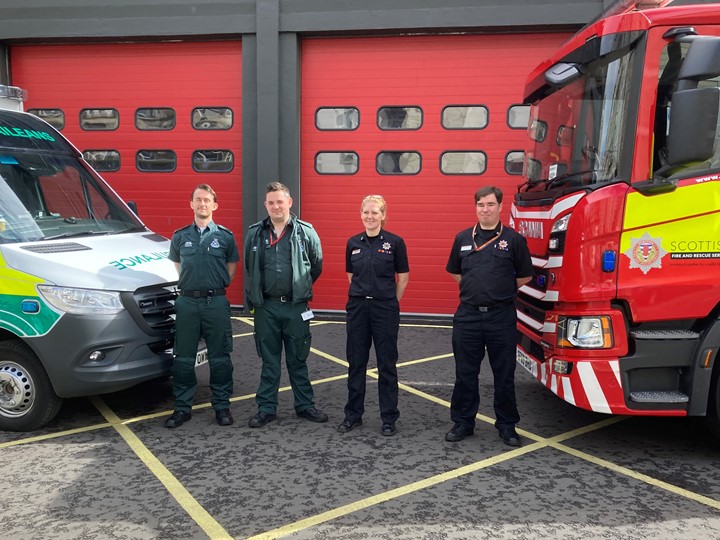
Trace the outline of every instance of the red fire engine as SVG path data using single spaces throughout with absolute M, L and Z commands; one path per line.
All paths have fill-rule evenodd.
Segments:
M 670 2 L 625 2 L 616 2 L 605 15 L 580 31 L 529 76 L 524 101 L 531 106 L 529 133 L 532 140 L 526 156 L 524 180 L 511 208 L 511 225 L 528 239 L 535 270 L 533 281 L 519 290 L 517 361 L 559 397 L 581 408 L 611 414 L 682 416 L 706 416 L 711 430 L 720 435 L 720 230 L 720 4 L 663 7 Z

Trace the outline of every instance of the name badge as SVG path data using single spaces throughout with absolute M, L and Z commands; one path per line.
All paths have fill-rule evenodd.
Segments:
M 301 314 L 302 320 L 305 321 L 312 319 L 314 316 L 313 312 L 311 310 L 307 310 Z
M 460 252 L 461 251 L 467 251 L 472 250 L 473 245 L 464 245 L 466 246 L 461 246 Z
M 361 249 L 357 248 L 358 249 L 354 249 L 351 253 L 351 255 L 355 255 L 360 253 L 361 251 Z

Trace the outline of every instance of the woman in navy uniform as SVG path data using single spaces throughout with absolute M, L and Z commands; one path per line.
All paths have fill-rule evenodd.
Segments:
M 398 404 L 398 382 L 396 365 L 398 357 L 399 304 L 409 280 L 409 269 L 406 245 L 402 238 L 383 229 L 386 216 L 386 202 L 381 195 L 369 195 L 363 199 L 361 206 L 361 219 L 366 231 L 349 239 L 346 248 L 346 270 L 350 284 L 348 294 L 346 331 L 347 335 L 346 349 L 349 366 L 348 375 L 348 400 L 344 410 L 346 417 L 336 430 L 345 433 L 362 424 L 366 383 L 366 376 L 370 347 L 374 342 L 379 376 L 378 387 L 382 423 L 381 434 L 392 437 L 396 431 L 395 423 L 399 417 Z

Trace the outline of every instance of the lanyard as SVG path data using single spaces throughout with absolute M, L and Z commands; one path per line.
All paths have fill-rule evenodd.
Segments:
M 483 244 L 479 246 L 476 244 L 475 239 L 477 227 L 478 225 L 476 224 L 473 229 L 472 237 L 474 250 L 475 252 L 479 251 L 483 249 L 493 242 L 501 234 L 503 229 L 503 225 L 501 223 L 500 229 L 493 237 L 488 240 Z
M 270 240 L 269 242 L 271 247 L 275 246 L 283 237 L 285 234 L 288 228 L 287 224 L 286 224 L 281 234 L 274 240 L 273 239 L 273 231 L 271 228 L 270 233 Z

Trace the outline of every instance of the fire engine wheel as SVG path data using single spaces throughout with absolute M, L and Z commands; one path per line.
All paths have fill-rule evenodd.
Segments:
M 62 401 L 55 393 L 48 377 L 39 360 L 30 348 L 20 341 L 0 341 L 0 430 L 9 431 L 30 431 L 43 426 L 52 420 L 59 411 Z
M 711 381 L 707 415 L 706 417 L 709 429 L 720 442 L 720 364 L 718 364 L 718 358 L 715 359 L 716 363 Z

